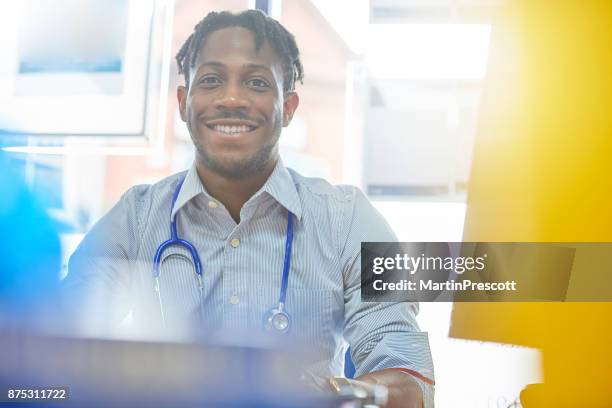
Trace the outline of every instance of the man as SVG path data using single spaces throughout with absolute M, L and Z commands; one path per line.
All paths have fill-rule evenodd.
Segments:
M 186 123 L 196 150 L 195 164 L 185 173 L 174 175 L 152 186 L 136 186 L 92 229 L 71 259 L 67 285 L 83 295 L 81 299 L 97 312 L 88 314 L 90 328 L 106 327 L 97 310 L 111 307 L 116 321 L 132 310 L 135 324 L 164 327 L 168 331 L 189 330 L 201 323 L 209 334 L 232 330 L 260 331 L 264 328 L 283 332 L 326 350 L 326 375 L 339 375 L 344 339 L 350 344 L 359 381 L 386 385 L 390 392 L 389 407 L 433 405 L 433 370 L 426 334 L 419 332 L 415 319 L 417 304 L 362 303 L 360 297 L 360 242 L 396 240 L 388 225 L 357 188 L 333 186 L 323 180 L 306 178 L 284 167 L 278 155 L 278 142 L 282 127 L 288 126 L 300 102 L 294 83 L 302 80 L 303 71 L 294 37 L 278 22 L 257 11 L 211 13 L 198 24 L 177 55 L 179 71 L 185 75 L 185 85 L 176 89 L 182 119 Z M 171 236 L 170 219 L 175 221 L 176 237 L 191 244 L 172 242 L 158 249 Z

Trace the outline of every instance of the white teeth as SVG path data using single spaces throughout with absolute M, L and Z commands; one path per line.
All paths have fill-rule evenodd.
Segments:
M 236 126 L 214 125 L 213 128 L 217 131 L 229 134 L 242 133 L 247 132 L 251 130 L 251 127 L 246 125 Z

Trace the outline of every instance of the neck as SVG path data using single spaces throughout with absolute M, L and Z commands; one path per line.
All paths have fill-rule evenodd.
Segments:
M 262 170 L 244 178 L 232 178 L 216 173 L 204 165 L 200 160 L 196 160 L 196 165 L 198 176 L 209 194 L 224 205 L 236 223 L 240 223 L 240 211 L 243 206 L 265 183 L 270 176 L 279 158 L 275 158 L 274 160 L 270 160 Z

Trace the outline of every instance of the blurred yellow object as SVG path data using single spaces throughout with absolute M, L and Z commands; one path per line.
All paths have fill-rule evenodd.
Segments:
M 587 0 L 540 1 L 522 0 L 507 3 L 493 27 L 488 72 L 481 104 L 480 124 L 475 147 L 464 235 L 464 241 L 547 242 L 612 242 L 612 1 Z M 527 345 L 541 348 L 544 353 L 543 369 L 545 385 L 524 392 L 524 406 L 587 407 L 612 405 L 612 303 L 455 303 L 450 336 Z M 579 249 L 573 268 L 567 295 L 570 300 L 574 291 L 592 290 L 594 294 L 610 290 L 611 284 L 588 278 L 593 264 L 607 265 L 612 276 L 612 260 L 610 254 L 581 254 Z

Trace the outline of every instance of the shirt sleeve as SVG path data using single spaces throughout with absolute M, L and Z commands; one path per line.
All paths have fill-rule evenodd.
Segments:
M 413 376 L 423 391 L 424 407 L 433 407 L 434 389 L 433 385 L 434 377 L 433 365 L 427 333 L 421 332 L 417 323 L 418 302 L 362 302 L 361 297 L 361 260 L 360 256 L 361 242 L 394 242 L 398 239 L 383 217 L 372 205 L 360 190 L 354 189 L 351 193 L 351 207 L 347 209 L 351 221 L 345 235 L 345 244 L 341 256 L 345 266 L 344 275 L 344 285 L 345 321 L 344 336 L 351 348 L 351 356 L 356 368 L 356 376 L 389 368 L 403 368 L 406 373 L 414 372 Z
M 135 258 L 138 232 L 138 224 L 136 216 L 137 194 L 137 186 L 127 191 L 115 206 L 97 222 L 84 238 L 70 258 L 68 265 L 68 274 L 62 283 L 62 298 L 65 312 L 72 328 L 78 335 L 102 337 L 112 336 L 119 323 L 125 318 L 131 308 L 129 290 L 131 284 L 130 261 Z

